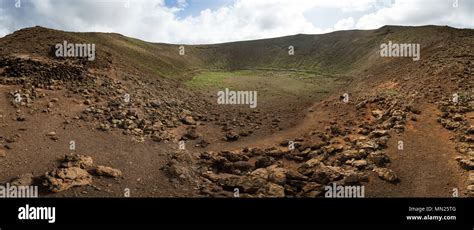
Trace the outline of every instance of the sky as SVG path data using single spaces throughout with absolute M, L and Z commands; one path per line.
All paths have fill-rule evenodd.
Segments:
M 376 29 L 385 25 L 404 25 L 408 26 L 429 25 L 446 25 L 458 28 L 474 28 L 474 0 L 0 0 L 0 38 L 22 28 L 39 25 L 45 27 L 69 31 L 86 32 L 113 32 L 147 41 L 180 44 L 206 44 L 276 37 L 302 33 L 307 34 L 320 34 L 339 30 L 362 29 Z

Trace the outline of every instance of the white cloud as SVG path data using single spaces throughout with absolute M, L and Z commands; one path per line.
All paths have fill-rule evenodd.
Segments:
M 425 25 L 429 24 L 442 25 L 447 25 L 459 27 L 474 28 L 474 1 L 470 0 L 459 0 L 458 7 L 453 7 L 454 0 L 419 0 L 415 1 L 411 0 L 396 0 L 391 6 L 363 16 L 358 21 L 356 27 L 366 29 L 373 29 L 385 25 Z
M 177 4 L 179 8 L 184 8 L 188 5 L 186 0 L 177 0 Z
M 354 27 L 355 23 L 353 18 L 351 17 L 347 18 L 345 18 L 340 20 L 335 24 L 334 29 L 337 30 L 345 30 L 352 29 Z
M 5 8 L 0 17 L 0 36 L 21 28 L 38 24 L 47 27 L 72 31 L 92 31 L 115 32 L 149 41 L 176 43 L 214 43 L 281 36 L 302 33 L 322 33 L 337 30 L 360 28 L 376 28 L 388 24 L 416 25 L 429 24 L 436 24 L 457 26 L 474 27 L 472 20 L 473 4 L 460 0 L 459 8 L 454 10 L 444 5 L 450 5 L 450 0 L 397 0 L 391 5 L 392 0 L 289 0 L 236 0 L 231 4 L 214 9 L 206 9 L 193 16 L 177 17 L 178 13 L 185 12 L 190 5 L 184 0 L 176 0 L 176 6 L 166 6 L 165 0 L 130 0 L 130 7 L 125 7 L 126 0 L 42 0 L 40 1 L 31 1 L 31 7 L 25 7 L 23 14 L 16 13 L 14 8 Z M 317 28 L 305 15 L 309 14 L 316 9 L 323 9 L 329 12 L 343 12 L 342 16 L 326 29 Z M 433 1 L 438 2 L 445 2 L 446 4 L 432 4 Z

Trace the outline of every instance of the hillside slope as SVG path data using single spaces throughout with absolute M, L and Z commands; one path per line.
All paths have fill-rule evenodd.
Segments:
M 474 30 L 435 26 L 409 27 L 385 26 L 377 30 L 357 31 L 342 31 L 319 35 L 298 35 L 268 39 L 208 45 L 184 45 L 184 55 L 180 55 L 180 44 L 150 43 L 112 33 L 73 33 L 38 27 L 22 29 L 0 39 L 0 181 L 40 185 L 44 196 L 124 196 L 124 189 L 131 189 L 131 196 L 233 196 L 236 187 L 243 197 L 324 197 L 324 186 L 332 184 L 367 186 L 367 196 L 451 196 L 453 188 L 459 189 L 461 196 L 472 194 L 467 179 L 474 166 L 473 126 L 474 112 L 474 53 Z M 215 92 L 226 87 L 259 91 L 258 107 L 218 105 Z M 56 58 L 52 48 L 63 41 L 74 43 L 92 43 L 96 45 L 96 58 L 93 62 L 82 58 Z M 380 45 L 389 41 L 400 43 L 419 43 L 421 47 L 420 60 L 414 62 L 411 57 L 389 58 L 380 56 Z M 79 171 L 84 177 L 65 180 L 60 172 Z M 99 164 L 119 169 L 122 175 L 110 169 L 97 173 Z M 294 46 L 294 55 L 288 55 L 288 46 Z M 204 77 L 213 87 L 201 84 Z M 71 140 L 76 144 L 77 149 L 71 149 Z M 400 150 L 400 140 L 405 147 Z

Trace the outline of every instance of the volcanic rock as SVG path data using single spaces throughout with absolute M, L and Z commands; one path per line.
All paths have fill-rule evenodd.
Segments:
M 81 186 L 90 185 L 92 182 L 92 176 L 85 170 L 78 167 L 71 167 L 67 168 L 59 168 L 47 173 L 45 176 L 45 180 L 43 184 L 45 186 L 52 192 L 56 193 L 64 191 L 72 187 L 77 186 Z
M 380 178 L 389 182 L 396 182 L 398 181 L 398 177 L 397 176 L 391 169 L 383 168 L 374 168 L 374 170 L 373 171 L 377 173 Z
M 94 171 L 95 174 L 100 176 L 113 177 L 120 177 L 122 176 L 122 172 L 120 170 L 105 166 L 97 166 Z

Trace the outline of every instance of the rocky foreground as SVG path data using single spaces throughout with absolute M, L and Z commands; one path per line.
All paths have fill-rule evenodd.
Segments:
M 460 196 L 474 196 L 474 115 L 472 41 L 461 36 L 462 42 L 456 47 L 447 43 L 445 49 L 425 48 L 428 54 L 418 62 L 394 61 L 382 64 L 355 73 L 351 83 L 303 111 L 281 114 L 267 108 L 254 109 L 219 107 L 212 98 L 197 90 L 190 90 L 183 86 L 183 80 L 164 77 L 151 77 L 143 71 L 125 68 L 115 55 L 98 56 L 98 64 L 92 65 L 82 59 L 59 59 L 35 50 L 50 48 L 42 46 L 28 53 L 14 45 L 0 51 L 0 117 L 0 163 L 3 167 L 3 182 L 19 186 L 36 185 L 41 187 L 41 195 L 52 196 L 59 194 L 77 196 L 124 196 L 124 190 L 132 188 L 132 196 L 277 197 L 326 197 L 326 186 L 368 186 L 383 181 L 379 189 L 384 192 L 397 187 L 414 189 L 423 188 L 418 195 L 432 192 L 436 195 L 451 196 L 451 193 L 426 191 L 437 180 L 450 180 L 444 190 L 460 189 Z M 394 165 L 394 152 L 425 157 L 437 157 L 447 163 L 440 168 L 420 167 L 428 171 L 417 171 L 416 164 L 423 165 L 424 161 L 415 162 L 410 166 Z M 449 134 L 432 143 L 428 143 L 421 137 L 431 135 L 428 130 L 414 136 L 408 136 L 418 132 L 419 123 L 427 126 L 424 130 L 446 129 Z M 430 176 L 442 170 L 447 178 L 434 178 L 412 186 L 405 171 L 415 178 L 417 173 Z M 454 147 L 442 156 L 435 150 L 427 149 L 430 145 L 436 147 L 448 145 Z M 431 114 L 437 122 L 433 127 L 429 121 Z M 450 160 L 456 161 L 454 168 L 449 164 Z M 22 165 L 28 165 L 27 169 L 21 170 Z

